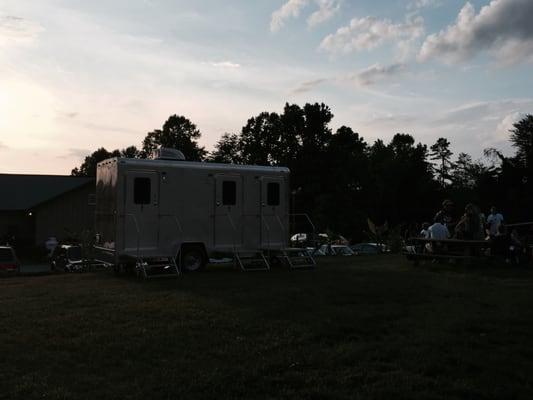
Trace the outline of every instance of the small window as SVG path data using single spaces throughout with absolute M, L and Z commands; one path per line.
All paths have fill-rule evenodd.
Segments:
M 134 204 L 150 204 L 151 196 L 151 182 L 150 178 L 140 177 L 134 179 Z
M 267 204 L 270 206 L 279 206 L 280 204 L 280 185 L 281 184 L 272 182 L 267 184 Z
M 223 205 L 229 205 L 227 206 L 236 205 L 236 182 L 234 181 L 223 181 L 222 184 L 222 201 Z

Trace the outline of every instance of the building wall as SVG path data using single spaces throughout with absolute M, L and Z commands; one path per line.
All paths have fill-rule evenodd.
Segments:
M 0 211 L 0 246 L 4 242 L 7 236 L 15 237 L 15 244 L 33 244 L 34 238 L 33 232 L 34 218 L 33 214 L 31 216 L 25 211 Z
M 70 192 L 66 193 L 39 206 L 34 210 L 35 226 L 35 245 L 42 245 L 49 237 L 54 236 L 60 241 L 70 238 L 74 238 L 81 240 L 84 236 L 88 237 L 93 235 L 94 227 L 95 207 L 89 204 L 88 199 L 90 195 L 95 193 L 95 188 L 94 184 L 89 184 Z

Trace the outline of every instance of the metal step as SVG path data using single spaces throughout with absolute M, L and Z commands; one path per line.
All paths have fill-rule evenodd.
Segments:
M 263 253 L 264 252 L 248 253 L 249 254 L 236 252 L 234 254 L 234 258 L 241 270 L 245 272 L 258 271 L 265 271 L 270 270 L 270 265 Z
M 282 257 L 288 265 L 290 269 L 307 269 L 316 267 L 316 262 L 314 258 L 310 255 L 304 255 L 301 250 L 295 249 L 287 249 L 282 252 Z
M 180 275 L 180 270 L 173 257 L 166 257 L 164 260 L 160 258 L 154 259 L 145 259 L 141 258 L 137 260 L 136 265 L 136 270 L 137 276 L 145 279 L 160 278 L 178 276 Z

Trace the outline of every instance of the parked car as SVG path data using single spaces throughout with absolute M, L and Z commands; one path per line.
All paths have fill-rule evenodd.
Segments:
M 350 246 L 350 247 L 356 255 L 373 255 L 378 254 L 389 253 L 390 249 L 385 244 L 371 243 L 360 243 Z
M 84 264 L 82 256 L 82 250 L 81 246 L 77 245 L 58 245 L 53 251 L 50 260 L 50 265 L 52 270 L 62 270 L 66 272 L 82 271 L 84 268 Z
M 354 252 L 350 248 L 349 246 L 343 245 L 331 245 L 325 244 L 319 247 L 313 254 L 315 256 L 325 255 L 330 256 L 353 256 Z
M 323 252 L 319 246 L 319 248 L 311 247 L 306 247 L 307 253 L 307 255 L 312 256 L 324 256 L 327 255 Z
M 9 246 L 0 246 L 0 273 L 7 273 L 16 274 L 20 272 L 20 263 L 17 257 L 13 248 Z

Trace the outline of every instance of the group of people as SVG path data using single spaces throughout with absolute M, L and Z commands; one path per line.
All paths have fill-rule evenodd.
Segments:
M 464 214 L 457 220 L 453 218 L 453 212 L 454 204 L 449 200 L 445 200 L 442 205 L 442 209 L 436 214 L 432 225 L 425 223 L 420 233 L 420 237 L 427 239 L 443 240 L 447 239 L 470 240 L 490 240 L 491 255 L 502 256 L 507 262 L 520 263 L 525 247 L 522 239 L 520 238 L 516 229 L 509 229 L 504 224 L 504 218 L 502 214 L 498 212 L 497 207 L 491 207 L 489 215 L 486 217 L 476 205 L 469 204 L 465 207 Z M 432 249 L 432 245 L 428 243 L 429 248 Z
M 472 204 L 468 204 L 465 208 L 464 213 L 458 221 L 453 216 L 454 203 L 449 200 L 445 200 L 442 204 L 442 209 L 435 215 L 433 225 L 424 222 L 420 236 L 427 239 L 435 239 L 440 240 L 453 238 L 463 240 L 483 240 L 487 238 L 495 238 L 503 234 L 504 222 L 503 215 L 497 211 L 496 207 L 491 207 L 490 214 L 486 217 L 476 205 Z

